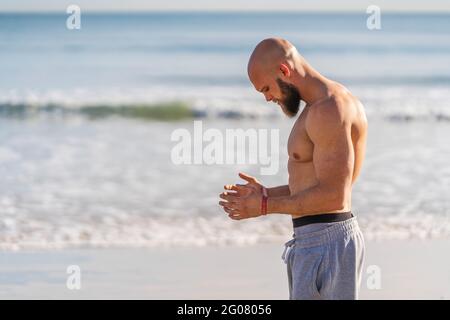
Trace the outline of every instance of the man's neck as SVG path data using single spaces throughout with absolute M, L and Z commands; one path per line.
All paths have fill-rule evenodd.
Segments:
M 305 65 L 303 70 L 305 74 L 301 77 L 300 77 L 297 84 L 302 100 L 306 102 L 307 105 L 311 105 L 329 96 L 330 88 L 330 81 L 318 73 L 318 72 L 308 65 Z

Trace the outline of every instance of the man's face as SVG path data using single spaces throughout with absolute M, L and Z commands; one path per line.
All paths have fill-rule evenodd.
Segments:
M 250 76 L 250 79 L 254 85 L 257 91 L 261 92 L 265 97 L 266 101 L 275 103 L 279 104 L 283 112 L 289 117 L 294 117 L 298 112 L 301 99 L 301 96 L 297 88 L 291 84 L 282 80 L 281 78 L 277 77 L 272 78 L 272 76 L 268 74 L 255 74 Z

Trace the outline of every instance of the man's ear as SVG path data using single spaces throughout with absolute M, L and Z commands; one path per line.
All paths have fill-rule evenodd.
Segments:
M 285 77 L 290 77 L 290 70 L 288 66 L 286 64 L 282 63 L 281 65 L 280 63 L 280 68 L 279 68 L 281 72 L 282 72 Z

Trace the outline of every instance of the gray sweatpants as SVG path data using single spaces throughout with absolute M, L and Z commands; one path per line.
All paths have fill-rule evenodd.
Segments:
M 355 217 L 341 222 L 311 224 L 295 228 L 293 238 L 285 244 L 285 249 L 282 257 L 287 265 L 287 269 L 289 285 L 289 299 L 357 299 L 363 267 L 365 246 L 363 237 Z

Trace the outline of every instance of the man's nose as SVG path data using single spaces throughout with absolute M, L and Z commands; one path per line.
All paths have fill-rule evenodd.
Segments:
M 273 97 L 270 95 L 264 94 L 265 96 L 266 101 L 269 102 L 273 100 Z

